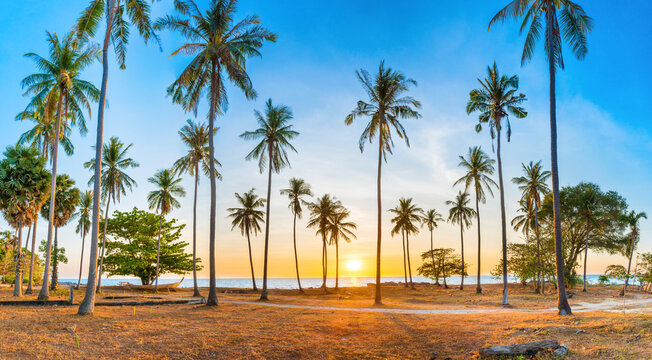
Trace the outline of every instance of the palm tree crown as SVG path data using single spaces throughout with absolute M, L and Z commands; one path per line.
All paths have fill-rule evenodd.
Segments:
M 550 171 L 544 170 L 541 165 L 541 161 L 536 163 L 530 162 L 528 165 L 522 164 L 525 175 L 513 178 L 512 182 L 517 185 L 522 194 L 522 199 L 528 203 L 533 204 L 538 208 L 540 208 L 541 202 L 541 197 L 547 195 L 550 191 L 550 189 L 546 182 L 548 181 L 551 175 Z
M 434 209 L 430 209 L 425 211 L 421 219 L 422 226 L 427 226 L 427 227 L 429 231 L 433 231 L 437 226 L 438 228 L 438 223 L 444 221 L 444 219 L 440 213 L 436 210 Z
M 313 196 L 310 185 L 302 179 L 296 178 L 291 178 L 289 181 L 289 187 L 280 191 L 280 195 L 287 195 L 289 202 L 288 207 L 298 218 L 302 218 L 302 211 L 303 213 L 302 205 L 305 206 L 309 204 L 306 200 L 303 199 L 304 197 L 309 196 Z
M 410 234 L 418 233 L 419 229 L 417 225 L 421 223 L 423 215 L 423 210 L 413 203 L 413 198 L 399 198 L 399 205 L 394 208 L 387 210 L 396 216 L 391 220 L 395 225 L 391 232 L 394 235 L 404 231 Z
M 209 149 L 208 140 L 208 126 L 202 123 L 198 124 L 189 119 L 178 133 L 182 141 L 187 148 L 187 154 L 176 160 L 173 166 L 173 170 L 178 174 L 186 173 L 194 177 L 197 169 L 201 167 L 202 171 L 206 176 L 210 176 Z M 215 175 L 217 179 L 222 179 L 221 174 L 215 169 Z M 217 159 L 214 159 L 215 168 L 221 165 Z M 214 134 L 220 129 L 216 128 Z
M 241 195 L 235 192 L 235 196 L 239 206 L 236 208 L 228 208 L 227 211 L 231 214 L 227 215 L 232 218 L 232 229 L 237 227 L 241 230 L 241 234 L 245 235 L 252 231 L 255 235 L 261 231 L 260 224 L 265 222 L 263 217 L 265 213 L 262 209 L 265 204 L 265 200 L 254 193 L 253 187 L 251 190 Z
M 357 229 L 357 223 L 347 220 L 350 216 L 350 211 L 343 207 L 331 214 L 328 226 L 329 240 L 329 245 L 335 245 L 340 243 L 340 240 L 345 240 L 348 244 L 353 239 L 358 239 L 353 231 Z
M 91 223 L 92 197 L 92 192 L 89 190 L 81 193 L 80 196 L 79 207 L 76 216 L 78 218 L 78 222 L 75 231 L 83 236 L 87 234 L 90 229 Z
M 493 175 L 495 171 L 494 165 L 495 161 L 488 156 L 480 147 L 469 147 L 467 159 L 459 155 L 460 163 L 457 165 L 467 171 L 466 174 L 456 181 L 453 185 L 464 184 L 467 191 L 472 185 L 479 199 L 483 204 L 486 200 L 485 189 L 493 196 L 492 187 L 499 187 L 489 175 Z
M 116 137 L 111 137 L 109 143 L 103 145 L 101 173 L 102 197 L 108 201 L 119 202 L 121 195 L 126 195 L 126 190 L 131 190 L 136 184 L 135 180 L 124 172 L 127 168 L 134 168 L 140 165 L 131 158 L 127 157 L 127 153 L 133 144 L 126 145 Z M 95 166 L 95 159 L 91 159 L 83 165 L 85 167 L 93 170 Z M 94 174 L 89 181 L 89 185 L 94 182 Z
M 467 192 L 463 192 L 459 191 L 457 196 L 456 196 L 455 200 L 447 200 L 444 204 L 451 206 L 449 213 L 448 221 L 450 222 L 459 224 L 463 227 L 467 228 L 471 226 L 471 219 L 476 216 L 476 211 L 468 206 L 470 201 L 470 196 Z
M 164 169 L 156 172 L 153 177 L 148 178 L 148 182 L 156 186 L 157 190 L 149 192 L 147 199 L 150 209 L 155 209 L 159 214 L 164 215 L 168 214 L 172 209 L 180 207 L 180 202 L 174 197 L 178 196 L 182 197 L 185 196 L 185 190 L 180 184 L 182 180 L 180 177 L 175 177 L 174 172 L 168 169 Z

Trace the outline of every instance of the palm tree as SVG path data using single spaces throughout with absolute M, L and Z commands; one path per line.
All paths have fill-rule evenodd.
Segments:
M 529 27 L 524 46 L 521 61 L 522 66 L 531 60 L 536 43 L 542 35 L 542 21 L 545 20 L 545 42 L 544 47 L 547 57 L 549 75 L 550 101 L 551 155 L 551 163 L 555 249 L 559 315 L 572 315 L 567 299 L 564 283 L 564 269 L 562 247 L 559 193 L 559 181 L 557 151 L 556 97 L 555 84 L 556 68 L 564 69 L 562 50 L 562 37 L 569 45 L 577 59 L 583 59 L 588 51 L 587 33 L 592 30 L 592 20 L 580 5 L 569 0 L 539 0 L 535 1 L 525 0 L 513 0 L 494 16 L 489 24 L 489 29 L 494 23 L 503 22 L 508 18 L 517 19 L 523 17 L 523 22 L 520 28 L 521 32 Z M 561 27 L 557 20 L 561 18 Z
M 541 205 L 541 198 L 549 193 L 550 189 L 546 183 L 551 175 L 550 171 L 544 170 L 541 165 L 541 161 L 536 163 L 530 162 L 528 165 L 522 164 L 525 175 L 513 178 L 512 182 L 517 185 L 522 192 L 522 200 L 526 201 L 528 205 L 528 209 L 531 208 L 534 215 L 534 224 L 537 246 L 537 257 L 538 269 L 536 291 L 538 293 L 540 288 L 541 293 L 545 294 L 545 282 L 541 280 L 541 271 L 542 267 L 541 258 L 541 248 L 538 215 L 539 209 Z
M 647 219 L 647 214 L 643 212 L 638 213 L 633 210 L 628 213 L 623 214 L 621 217 L 622 222 L 630 227 L 630 234 L 629 255 L 629 259 L 627 271 L 627 274 L 623 288 L 620 293 L 620 296 L 624 296 L 628 285 L 628 281 L 630 276 L 631 264 L 635 248 L 637 243 L 639 239 L 639 229 L 638 225 L 639 221 L 643 218 Z
M 182 197 L 186 194 L 184 189 L 180 184 L 183 178 L 176 177 L 174 171 L 168 169 L 164 169 L 156 172 L 153 177 L 148 178 L 148 182 L 155 185 L 156 189 L 148 193 L 147 200 L 150 209 L 154 209 L 159 215 L 159 227 L 157 245 L 157 251 L 156 272 L 154 292 L 157 292 L 158 288 L 160 250 L 161 230 L 162 222 L 166 215 L 175 208 L 179 208 L 180 204 L 176 197 Z
M 102 79 L 98 107 L 98 116 L 95 146 L 95 163 L 100 164 L 95 169 L 94 177 L 93 200 L 90 259 L 87 287 L 84 298 L 77 313 L 84 315 L 92 314 L 94 307 L 96 287 L 95 281 L 100 275 L 97 270 L 97 260 L 100 216 L 101 188 L 102 175 L 104 110 L 106 106 L 106 97 L 109 67 L 109 48 L 112 43 L 115 53 L 115 58 L 121 69 L 126 69 L 126 55 L 129 38 L 129 28 L 133 25 L 146 42 L 152 37 L 156 38 L 152 30 L 150 19 L 150 7 L 146 0 L 91 0 L 88 6 L 82 13 L 75 26 L 76 36 L 83 40 L 94 37 L 99 27 L 100 22 L 105 19 L 105 30 L 102 45 Z
M 283 105 L 274 106 L 271 99 L 268 99 L 264 115 L 257 110 L 254 112 L 259 128 L 253 131 L 245 132 L 239 136 L 246 140 L 260 140 L 246 157 L 247 160 L 258 160 L 259 169 L 262 174 L 267 166 L 268 170 L 268 185 L 266 203 L 264 260 L 263 279 L 263 286 L 260 300 L 267 300 L 267 277 L 268 259 L 269 225 L 272 173 L 274 172 L 278 174 L 283 167 L 290 166 L 287 154 L 287 149 L 297 152 L 290 141 L 300 134 L 293 130 L 293 126 L 288 123 L 293 118 L 292 111 L 287 106 Z
M 19 137 L 18 143 L 39 149 L 42 155 L 47 160 L 52 160 L 52 156 L 54 152 L 54 139 L 56 135 L 56 118 L 47 113 L 52 109 L 47 109 L 47 104 L 45 99 L 34 99 L 37 103 L 32 105 L 27 109 L 19 113 L 16 117 L 16 121 L 30 120 L 35 125 Z M 58 145 L 61 145 L 67 156 L 73 155 L 74 147 L 70 138 L 72 132 L 69 121 L 62 121 L 60 124 L 59 138 Z M 50 101 L 54 103 L 59 101 Z
M 94 287 L 97 281 L 96 291 L 99 292 L 101 288 L 101 283 L 102 269 L 105 251 L 107 225 L 108 225 L 109 206 L 111 202 L 115 203 L 120 201 L 120 197 L 126 195 L 126 190 L 131 190 L 137 183 L 123 171 L 129 168 L 135 168 L 140 165 L 128 156 L 127 158 L 127 153 L 133 144 L 126 145 L 116 137 L 111 137 L 108 143 L 103 145 L 101 168 L 101 178 L 99 182 L 102 184 L 102 196 L 106 203 L 104 227 L 102 237 L 102 247 L 97 278 L 93 280 L 93 285 L 87 284 L 87 292 L 89 286 Z M 95 159 L 92 159 L 84 163 L 84 167 L 91 169 L 94 173 L 89 181 L 89 185 L 96 182 L 96 164 Z M 91 261 L 94 257 L 94 251 L 97 252 L 97 246 L 91 246 Z M 95 272 L 92 265 L 89 271 Z
M 467 113 L 479 112 L 478 122 L 475 128 L 477 133 L 481 132 L 483 122 L 488 124 L 492 142 L 495 136 L 497 140 L 496 150 L 499 182 L 501 218 L 503 265 L 503 305 L 508 305 L 507 250 L 507 234 L 502 170 L 501 149 L 501 139 L 502 127 L 506 124 L 507 141 L 510 142 L 511 128 L 509 120 L 509 114 L 519 118 L 524 118 L 528 115 L 524 108 L 520 106 L 526 99 L 524 94 L 517 94 L 519 79 L 517 75 L 512 76 L 500 75 L 495 62 L 493 66 L 487 68 L 488 76 L 485 80 L 477 79 L 482 88 L 472 90 L 466 108 Z
M 187 173 L 194 178 L 193 222 L 193 276 L 194 292 L 193 296 L 200 296 L 197 283 L 196 264 L 196 240 L 197 218 L 197 201 L 200 167 L 201 164 L 202 171 L 206 176 L 210 176 L 208 127 L 204 124 L 197 124 L 188 119 L 187 124 L 183 126 L 179 132 L 182 141 L 186 146 L 188 150 L 187 154 L 175 161 L 173 168 L 177 174 Z M 221 175 L 215 168 L 222 165 L 214 158 L 214 167 L 215 177 L 220 180 L 222 179 Z
M 473 185 L 475 193 L 475 203 L 477 218 L 478 252 L 478 259 L 477 280 L 476 293 L 482 293 L 481 280 L 481 232 L 480 221 L 479 202 L 486 203 L 486 198 L 485 189 L 493 197 L 492 187 L 498 187 L 494 180 L 489 176 L 494 174 L 495 169 L 493 165 L 496 162 L 488 156 L 480 147 L 471 147 L 468 151 L 468 157 L 459 156 L 460 160 L 458 166 L 463 168 L 466 172 L 464 176 L 457 180 L 453 185 L 465 184 L 465 193 Z
M 468 206 L 469 202 L 469 193 L 459 191 L 454 201 L 449 200 L 444 202 L 451 207 L 449 211 L 448 221 L 454 224 L 456 223 L 460 224 L 461 245 L 461 251 L 462 269 L 465 269 L 464 256 L 464 247 L 463 234 L 464 228 L 467 228 L 471 226 L 471 219 L 477 216 L 477 212 Z M 460 290 L 463 290 L 464 282 L 464 271 L 462 273 Z
M 417 226 L 421 221 L 423 214 L 423 210 L 413 203 L 413 198 L 400 198 L 398 207 L 388 210 L 396 215 L 392 220 L 395 225 L 392 230 L 392 234 L 396 234 L 400 231 L 404 236 L 404 244 L 403 248 L 404 254 L 404 267 L 405 265 L 405 259 L 407 259 L 407 271 L 409 275 L 410 287 L 414 289 L 411 272 L 410 254 L 409 247 L 409 234 L 416 234 L 420 231 Z
M 228 208 L 227 211 L 231 214 L 227 215 L 232 218 L 232 231 L 236 226 L 240 228 L 242 235 L 247 237 L 251 272 L 253 288 L 253 291 L 257 291 L 257 287 L 255 279 L 250 238 L 250 233 L 253 231 L 255 237 L 261 229 L 260 223 L 264 221 L 263 217 L 266 213 L 259 209 L 265 207 L 265 199 L 259 198 L 257 194 L 254 193 L 254 187 L 248 192 L 247 192 L 242 195 L 234 193 L 240 207 L 236 208 Z
M 346 221 L 350 215 L 350 211 L 343 207 L 331 215 L 328 232 L 330 236 L 329 241 L 329 245 L 335 245 L 336 251 L 336 276 L 335 289 L 339 290 L 339 245 L 341 239 L 349 243 L 353 239 L 358 239 L 353 231 L 357 229 L 357 224 L 351 221 Z
M 208 92 L 210 105 L 209 116 L 209 159 L 215 158 L 213 138 L 215 117 L 218 113 L 223 114 L 228 103 L 226 88 L 226 78 L 243 91 L 248 100 L 256 97 L 251 80 L 246 71 L 246 60 L 251 57 L 261 55 L 259 51 L 265 41 L 276 41 L 276 35 L 260 25 L 259 16 L 248 16 L 234 24 L 234 16 L 237 9 L 237 0 L 210 0 L 208 12 L 202 13 L 193 0 L 174 0 L 174 7 L 179 16 L 167 16 L 157 20 L 154 26 L 157 29 L 167 29 L 178 32 L 189 42 L 172 53 L 173 56 L 182 53 L 194 57 L 178 78 L 168 89 L 168 94 L 172 96 L 174 102 L 181 105 L 185 111 L 196 111 L 200 99 Z M 209 261 L 210 274 L 209 293 L 206 304 L 210 306 L 218 305 L 215 278 L 215 235 L 216 187 L 213 163 L 210 167 L 211 198 L 210 202 Z
M 84 252 L 85 242 L 85 238 L 89 232 L 89 228 L 91 225 L 91 220 L 90 220 L 92 205 L 92 193 L 89 189 L 81 194 L 80 198 L 79 207 L 76 217 L 78 218 L 78 222 L 75 231 L 82 236 L 82 246 L 81 250 L 80 263 L 79 276 L 78 283 L 76 287 L 78 289 L 80 285 L 81 281 L 83 265 Z
M 602 214 L 600 210 L 600 189 L 596 184 L 583 183 L 584 190 L 580 193 L 578 213 L 583 220 L 586 228 L 584 256 L 583 283 L 583 292 L 587 291 L 586 287 L 587 283 L 586 276 L 587 260 L 589 244 L 589 239 L 592 229 L 600 230 L 602 225 L 599 219 Z
M 405 242 L 404 220 L 401 214 L 401 209 L 399 204 L 394 208 L 387 211 L 394 212 L 398 215 L 390 220 L 394 225 L 390 233 L 392 237 L 400 233 L 402 237 L 403 260 L 404 270 L 404 286 L 407 288 L 409 285 L 408 279 L 407 264 L 407 260 Z
M 19 115 L 21 119 L 32 114 L 42 117 L 44 122 L 49 122 L 50 137 L 53 125 L 54 137 L 50 138 L 52 169 L 50 201 L 54 206 L 50 207 L 48 231 L 45 259 L 45 277 L 38 298 L 43 301 L 49 297 L 48 284 L 48 275 L 49 271 L 54 219 L 57 173 L 58 148 L 61 129 L 66 136 L 69 132 L 69 126 L 77 126 L 83 136 L 86 132 L 84 110 L 91 114 L 90 102 L 99 100 L 99 91 L 93 84 L 80 78 L 81 71 L 98 59 L 99 52 L 94 47 L 85 45 L 70 32 L 61 39 L 54 33 L 46 32 L 49 49 L 49 55 L 47 59 L 34 53 L 28 53 L 24 55 L 33 61 L 39 71 L 24 78 L 21 83 L 22 87 L 27 89 L 23 95 L 34 95 L 23 113 Z M 52 125 L 52 118 L 56 113 L 56 121 Z M 43 138 L 42 148 L 46 148 L 46 142 Z M 70 146 L 66 146 L 67 152 L 72 150 Z M 28 141 L 29 135 L 22 141 Z
M 424 214 L 421 220 L 422 226 L 426 225 L 430 233 L 430 244 L 431 260 L 433 264 L 435 264 L 434 255 L 434 240 L 433 236 L 434 228 L 438 227 L 438 223 L 444 220 L 441 214 L 437 210 L 433 209 L 428 209 Z M 439 277 L 436 280 L 436 285 L 440 287 L 439 281 Z
M 299 272 L 296 242 L 296 220 L 302 218 L 302 205 L 308 205 L 308 202 L 304 198 L 304 197 L 313 195 L 309 184 L 302 179 L 296 178 L 291 178 L 289 181 L 289 187 L 280 191 L 280 195 L 288 195 L 289 204 L 288 207 L 291 211 L 293 215 L 293 240 L 295 260 L 295 265 L 296 269 L 298 286 L 300 292 L 303 292 L 301 285 Z
M 341 202 L 328 194 L 324 194 L 323 196 L 308 204 L 308 208 L 310 212 L 310 217 L 306 227 L 316 228 L 316 235 L 321 236 L 322 240 L 322 262 L 323 282 L 321 287 L 325 293 L 327 290 L 326 284 L 327 272 L 327 239 L 330 235 L 331 223 L 333 216 L 343 208 Z
M 381 257 L 382 208 L 381 201 L 381 167 L 383 159 L 387 161 L 387 153 L 392 154 L 393 140 L 391 134 L 392 128 L 396 133 L 398 137 L 404 140 L 409 148 L 409 140 L 400 119 L 414 119 L 422 117 L 416 110 L 421 107 L 420 102 L 409 96 L 404 96 L 410 86 L 416 86 L 417 82 L 390 68 L 385 68 L 384 62 L 381 62 L 376 76 L 372 79 L 367 71 L 363 69 L 355 72 L 369 98 L 369 102 L 359 100 L 356 107 L 346 118 L 345 123 L 350 126 L 356 118 L 364 116 L 371 118 L 362 133 L 359 142 L 361 153 L 364 149 L 364 145 L 367 141 L 372 142 L 377 135 L 378 137 L 377 196 L 377 235 L 376 258 L 376 281 L 375 304 L 381 306 L 381 281 L 380 277 Z

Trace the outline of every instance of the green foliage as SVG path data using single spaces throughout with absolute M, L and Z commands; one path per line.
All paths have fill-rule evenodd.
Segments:
M 53 267 L 55 263 L 61 263 L 68 264 L 68 259 L 65 254 L 66 250 L 60 246 L 54 247 L 53 245 L 51 254 L 52 258 L 51 266 Z M 46 248 L 47 244 L 46 240 L 42 240 L 38 248 L 39 253 L 46 254 Z
M 185 124 L 178 133 L 187 150 L 187 154 L 176 160 L 173 166 L 174 171 L 178 176 L 186 172 L 191 176 L 199 176 L 198 172 L 200 167 L 206 176 L 210 176 L 209 149 L 208 126 L 203 123 L 198 124 L 188 119 Z M 215 177 L 221 180 L 221 175 L 215 168 Z M 214 158 L 214 168 L 222 165 Z M 219 128 L 216 128 L 213 134 L 214 136 Z
M 58 228 L 65 226 L 74 214 L 76 208 L 79 204 L 81 199 L 81 193 L 78 188 L 74 187 L 75 181 L 65 174 L 57 175 L 57 176 L 53 225 Z M 41 215 L 44 219 L 49 220 L 50 204 L 50 200 L 49 197 L 41 209 Z
M 181 232 L 185 225 L 176 225 L 176 220 L 165 221 L 161 216 L 134 208 L 131 212 L 114 211 L 113 217 L 109 218 L 107 226 L 107 252 L 104 260 L 103 269 L 110 276 L 122 275 L 123 276 L 132 275 L 140 278 L 143 284 L 149 284 L 154 280 L 156 271 L 157 240 L 159 228 L 159 221 L 161 221 L 161 238 L 159 274 L 171 273 L 176 274 L 184 274 L 193 270 L 192 256 L 184 251 L 188 243 L 182 241 L 178 241 L 181 236 Z M 201 266 L 197 266 L 197 270 L 201 270 Z M 198 264 L 201 259 L 197 259 Z
M 437 248 L 430 251 L 423 252 L 421 256 L 423 263 L 417 270 L 418 274 L 438 281 L 439 277 L 444 279 L 452 275 L 462 275 L 462 264 L 461 257 L 454 253 L 454 249 L 450 248 Z M 468 275 L 467 271 L 468 267 L 468 263 L 465 263 L 464 270 L 464 276 Z M 432 260 L 434 257 L 434 264 Z
M 470 201 L 470 197 L 468 193 L 459 191 L 456 196 L 455 200 L 447 200 L 445 204 L 452 207 L 449 210 L 448 221 L 454 224 L 460 224 L 461 227 L 466 228 L 471 227 L 471 219 L 477 216 L 476 211 L 468 206 Z
M 6 256 L 0 256 L 0 264 L 1 270 L 0 276 L 2 276 L 2 283 L 13 284 L 15 279 L 15 257 L 16 253 L 13 249 L 3 254 Z M 43 269 L 44 263 L 36 252 L 34 255 L 34 261 L 33 282 L 40 283 L 42 279 Z M 24 254 L 23 257 L 24 264 L 22 273 L 23 277 L 23 283 L 28 283 L 29 279 L 29 266 L 31 255 L 31 251 L 23 249 Z
M 131 158 L 127 157 L 127 153 L 134 144 L 125 145 L 118 137 L 111 137 L 108 143 L 103 144 L 101 167 L 101 192 L 103 199 L 107 199 L 108 201 L 119 202 L 122 195 L 126 195 L 126 191 L 132 189 L 137 183 L 128 175 L 123 171 L 129 168 L 134 168 L 140 165 Z M 84 167 L 90 169 L 94 174 L 95 164 L 95 158 L 84 163 Z M 89 179 L 89 185 L 94 183 L 94 175 Z
M 148 178 L 148 182 L 156 186 L 156 190 L 149 192 L 147 198 L 148 204 L 150 209 L 154 209 L 159 214 L 165 215 L 175 208 L 179 208 L 181 205 L 175 196 L 185 197 L 185 190 L 180 184 L 182 180 L 179 176 L 178 178 L 172 170 L 164 169 L 156 172 L 153 177 Z
M 627 275 L 627 271 L 625 267 L 621 265 L 610 265 L 606 268 L 604 276 L 605 275 L 608 279 L 614 279 L 623 280 Z
M 260 224 L 264 222 L 264 217 L 265 213 L 263 210 L 265 203 L 265 199 L 261 198 L 256 194 L 254 192 L 253 188 L 242 195 L 235 193 L 236 199 L 240 207 L 227 209 L 228 215 L 232 220 L 232 230 L 237 227 L 240 229 L 243 236 L 249 236 L 252 232 L 256 236 L 261 230 Z
M 420 208 L 414 203 L 412 198 L 400 198 L 399 203 L 396 207 L 388 210 L 391 213 L 396 216 L 391 221 L 394 225 L 391 231 L 391 236 L 401 233 L 412 234 L 416 235 L 419 231 L 419 226 L 424 215 L 423 209 Z

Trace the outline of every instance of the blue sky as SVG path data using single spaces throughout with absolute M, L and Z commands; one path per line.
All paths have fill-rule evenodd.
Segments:
M 258 173 L 257 163 L 243 161 L 252 144 L 237 138 L 241 132 L 255 128 L 253 109 L 262 109 L 267 98 L 293 108 L 295 128 L 301 133 L 295 144 L 300 153 L 289 156 L 292 166 L 273 178 L 270 263 L 271 276 L 293 276 L 291 245 L 291 218 L 284 199 L 277 194 L 290 177 L 301 177 L 312 184 L 315 194 L 331 193 L 351 209 L 353 218 L 360 226 L 357 240 L 341 247 L 340 259 L 362 259 L 364 273 L 370 273 L 375 245 L 375 155 L 371 148 L 360 155 L 358 138 L 363 126 L 362 120 L 347 128 L 342 120 L 365 95 L 353 72 L 359 67 L 374 71 L 381 60 L 420 82 L 411 94 L 423 103 L 422 119 L 404 121 L 412 147 L 399 143 L 384 170 L 384 208 L 393 207 L 400 196 L 413 197 L 420 206 L 445 212 L 444 202 L 456 194 L 451 184 L 463 173 L 457 168 L 457 157 L 475 144 L 491 151 L 489 133 L 474 133 L 475 117 L 466 115 L 464 108 L 470 90 L 477 86 L 476 77 L 484 76 L 487 66 L 495 60 L 503 73 L 519 75 L 530 115 L 526 119 L 512 121 L 512 142 L 503 146 L 505 180 L 520 174 L 520 162 L 541 161 L 549 169 L 548 76 L 541 45 L 530 64 L 522 68 L 519 61 L 523 42 L 513 21 L 486 31 L 489 20 L 506 1 L 435 2 L 431 1 L 268 1 L 242 0 L 238 15 L 259 14 L 264 25 L 279 35 L 277 43 L 264 45 L 262 58 L 251 59 L 247 67 L 260 98 L 248 102 L 238 90 L 229 87 L 229 111 L 217 121 L 216 153 L 223 166 L 224 181 L 218 184 L 218 274 L 223 277 L 247 276 L 246 243 L 238 232 L 231 232 L 224 211 L 234 204 L 233 194 L 255 187 L 261 195 L 266 191 L 266 177 Z M 626 197 L 632 209 L 652 213 L 649 183 L 652 176 L 652 124 L 649 119 L 648 81 L 651 77 L 652 25 L 643 15 L 652 11 L 652 2 L 635 0 L 619 3 L 617 11 L 609 0 L 580 1 L 594 19 L 595 29 L 589 36 L 590 48 L 586 60 L 578 61 L 566 50 L 566 69 L 558 75 L 558 103 L 560 178 L 562 185 L 573 185 L 580 181 L 595 181 L 605 190 L 615 190 Z M 146 194 L 153 188 L 145 180 L 158 169 L 168 167 L 184 152 L 176 132 L 190 116 L 171 103 L 164 92 L 189 59 L 169 56 L 183 41 L 175 34 L 161 33 L 162 47 L 144 44 L 133 32 L 124 71 L 111 62 L 104 134 L 134 144 L 132 157 L 142 165 L 130 172 L 139 186 L 113 209 L 146 208 Z M 31 1 L 3 3 L 0 50 L 0 117 L 2 124 L 0 147 L 12 145 L 29 124 L 15 122 L 13 117 L 27 105 L 19 80 L 36 70 L 24 53 L 46 54 L 45 30 L 61 34 L 68 31 L 87 2 L 83 1 Z M 73 136 L 76 153 L 70 157 L 61 156 L 59 171 L 70 174 L 84 190 L 90 174 L 80 165 L 93 156 L 96 117 L 94 105 L 87 137 Z M 498 201 L 490 198 L 483 207 L 483 273 L 488 273 L 498 259 L 500 244 Z M 319 240 L 300 223 L 299 247 L 306 276 L 319 276 Z M 62 268 L 64 277 L 76 275 L 80 240 L 70 226 L 60 232 L 61 241 L 71 261 Z M 383 249 L 386 275 L 399 275 L 401 242 L 385 231 Z M 202 179 L 200 191 L 199 255 L 207 260 L 208 180 Z M 435 236 L 439 246 L 459 248 L 457 228 L 443 223 Z M 172 215 L 190 225 L 192 211 L 191 178 L 183 179 L 189 195 Z M 624 263 L 624 258 L 590 255 L 588 272 L 601 273 L 608 263 Z M 518 190 L 506 182 L 507 217 L 514 217 Z M 642 251 L 652 251 L 650 220 L 641 222 Z M 430 245 L 425 232 L 412 240 L 413 259 Z M 171 12 L 171 0 L 153 3 L 153 18 Z M 262 259 L 262 236 L 254 240 L 255 264 L 260 275 Z M 102 66 L 95 64 L 82 77 L 100 84 Z M 467 234 L 466 256 L 475 260 L 473 231 Z M 510 231 L 509 241 L 519 241 L 519 235 Z M 198 120 L 203 120 L 207 109 L 203 103 Z M 42 225 L 37 237 L 47 236 Z M 385 216 L 384 229 L 388 230 L 389 216 Z M 183 240 L 192 240 L 189 228 Z

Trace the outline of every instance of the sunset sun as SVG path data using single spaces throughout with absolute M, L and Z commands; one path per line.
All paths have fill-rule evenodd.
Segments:
M 362 265 L 361 261 L 359 260 L 348 260 L 346 264 L 348 270 L 353 271 L 357 271 L 361 269 Z

